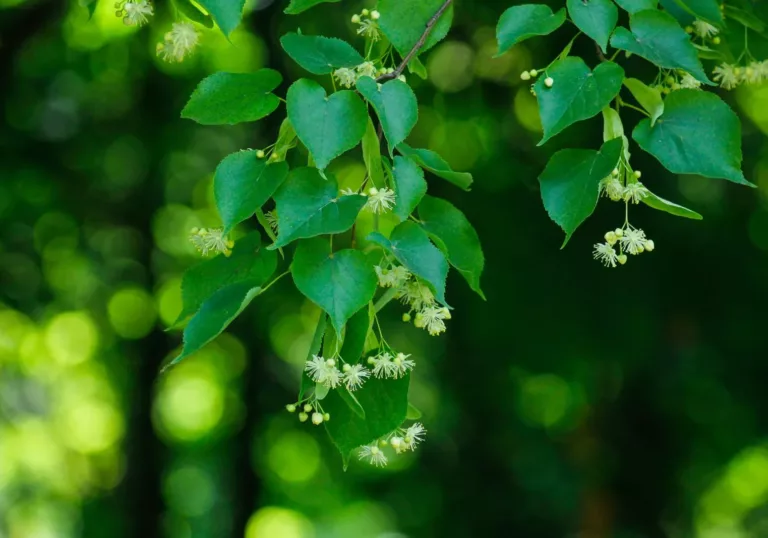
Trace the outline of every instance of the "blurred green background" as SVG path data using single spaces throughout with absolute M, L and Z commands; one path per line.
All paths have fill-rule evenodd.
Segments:
M 186 238 L 192 226 L 218 226 L 211 188 L 215 165 L 231 151 L 271 144 L 284 110 L 259 123 L 205 128 L 178 117 L 185 100 L 201 77 L 218 70 L 249 72 L 267 66 L 281 70 L 288 82 L 304 74 L 279 50 L 278 36 L 295 29 L 355 40 L 349 16 L 366 6 L 353 1 L 324 5 L 295 18 L 282 15 L 283 1 L 248 3 L 245 22 L 228 43 L 217 31 L 205 31 L 197 54 L 178 66 L 160 63 L 153 50 L 172 20 L 168 3 L 159 1 L 152 26 L 138 30 L 124 27 L 108 0 L 101 0 L 91 22 L 76 1 L 0 0 L 0 78 L 3 119 L 0 146 L 0 538 L 136 537 L 359 538 L 498 536 L 600 538 L 739 538 L 768 536 L 768 315 L 768 84 L 725 95 L 743 117 L 744 172 L 758 190 L 696 177 L 674 177 L 633 145 L 633 164 L 653 191 L 705 214 L 704 222 L 685 221 L 644 207 L 632 208 L 632 220 L 654 239 L 657 249 L 611 271 L 591 259 L 592 244 L 622 220 L 623 207 L 605 202 L 562 252 L 562 234 L 541 207 L 536 178 L 555 147 L 598 147 L 602 129 L 599 117 L 572 127 L 545 148 L 536 148 L 540 133 L 535 101 L 519 72 L 544 65 L 572 36 L 566 31 L 528 42 L 495 60 L 494 23 L 510 2 L 459 1 L 452 35 L 425 56 L 429 81 L 409 77 L 423 107 L 411 144 L 440 152 L 456 169 L 473 171 L 477 183 L 468 195 L 431 177 L 429 191 L 454 201 L 477 226 L 487 257 L 484 303 L 454 274 L 449 279 L 449 300 L 456 309 L 446 335 L 436 339 L 399 321 L 399 309 L 388 308 L 390 343 L 417 356 L 411 399 L 422 411 L 429 434 L 423 447 L 380 470 L 354 461 L 347 472 L 322 429 L 302 424 L 282 410 L 293 398 L 318 310 L 298 295 L 287 278 L 260 297 L 224 336 L 162 377 L 158 366 L 179 347 L 180 333 L 165 331 L 180 310 L 180 274 L 199 258 Z M 353 152 L 335 161 L 332 170 L 342 178 L 365 173 Z M 584 39 L 574 49 L 594 63 L 594 48 Z M 751 49 L 760 60 L 768 56 L 756 43 Z M 641 118 L 627 112 L 628 129 Z

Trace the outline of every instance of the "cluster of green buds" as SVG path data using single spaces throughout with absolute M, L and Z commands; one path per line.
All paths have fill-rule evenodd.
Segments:
M 312 424 L 318 426 L 324 422 L 328 422 L 330 419 L 330 414 L 323 411 L 318 401 L 314 401 L 311 403 L 293 403 L 286 405 L 286 410 L 290 413 L 296 413 L 298 410 L 298 420 L 303 423 L 311 419 Z

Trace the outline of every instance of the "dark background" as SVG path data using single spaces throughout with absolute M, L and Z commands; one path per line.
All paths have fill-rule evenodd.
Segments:
M 399 322 L 400 309 L 390 306 L 385 331 L 418 358 L 411 394 L 429 434 L 422 448 L 379 471 L 355 461 L 346 473 L 326 434 L 281 410 L 293 397 L 317 313 L 285 279 L 254 303 L 226 335 L 162 377 L 158 367 L 180 344 L 180 332 L 166 331 L 178 312 L 180 274 L 198 258 L 186 238 L 191 227 L 218 225 L 210 188 L 214 167 L 228 152 L 273 143 L 284 109 L 256 124 L 207 128 L 179 118 L 179 111 L 199 79 L 216 70 L 248 72 L 267 66 L 283 71 L 287 83 L 304 74 L 279 49 L 278 36 L 295 29 L 358 41 L 348 18 L 364 6 L 352 1 L 323 5 L 297 17 L 283 16 L 282 5 L 254 5 L 229 45 L 216 31 L 206 31 L 196 55 L 181 65 L 162 64 L 153 51 L 172 20 L 167 3 L 160 3 L 150 28 L 127 30 L 104 0 L 91 21 L 75 2 L 0 0 L 0 74 L 3 117 L 0 168 L 0 535 L 15 538 L 134 536 L 286 538 L 489 536 L 615 538 L 671 537 L 734 538 L 768 536 L 767 352 L 768 194 L 768 86 L 753 86 L 723 95 L 742 116 L 745 173 L 758 190 L 698 177 L 674 177 L 632 144 L 633 164 L 653 192 L 703 213 L 703 222 L 686 221 L 642 206 L 631 208 L 630 219 L 654 240 L 656 249 L 610 271 L 591 259 L 592 244 L 622 222 L 623 206 L 605 201 L 562 251 L 562 233 L 542 209 L 536 177 L 557 147 L 598 147 L 603 127 L 599 117 L 573 126 L 542 149 L 535 102 L 518 73 L 548 64 L 574 34 L 566 25 L 550 38 L 531 40 L 495 60 L 494 24 L 509 2 L 459 2 L 450 38 L 424 56 L 430 80 L 409 76 L 423 107 L 410 143 L 440 152 L 455 168 L 473 172 L 476 185 L 466 194 L 431 176 L 429 190 L 459 206 L 476 226 L 487 255 L 483 302 L 454 273 L 448 280 L 449 301 L 456 308 L 446 334 L 435 339 Z M 364 173 L 354 151 L 335 161 L 333 171 L 343 180 Z M 595 65 L 594 45 L 581 37 L 573 50 Z M 624 66 L 654 77 L 648 63 L 620 58 Z M 628 132 L 641 117 L 630 110 L 623 117 Z

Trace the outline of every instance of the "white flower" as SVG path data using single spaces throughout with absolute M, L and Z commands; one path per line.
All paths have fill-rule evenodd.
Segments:
M 380 189 L 373 187 L 369 189 L 369 195 L 365 207 L 371 211 L 380 214 L 389 211 L 395 204 L 395 192 L 387 187 Z
M 622 199 L 624 194 L 624 187 L 618 177 L 612 175 L 601 180 L 599 186 L 601 193 L 608 197 L 613 201 L 618 201 Z
M 193 228 L 189 238 L 190 242 L 200 251 L 203 256 L 207 256 L 211 253 L 220 252 L 227 256 L 231 256 L 231 249 L 234 245 L 234 242 L 228 239 L 221 228 L 211 229 L 199 228 Z
M 593 258 L 603 263 L 607 267 L 615 267 L 618 259 L 616 252 L 610 244 L 605 243 L 594 244 Z M 619 240 L 622 241 L 623 237 Z
M 376 356 L 368 358 L 368 364 L 373 365 L 373 375 L 377 378 L 381 379 L 382 378 L 396 377 L 398 369 L 397 365 L 392 360 L 392 355 L 386 352 Z
M 358 34 L 371 39 L 371 41 L 378 41 L 380 38 L 379 25 L 373 20 L 369 19 L 365 19 L 360 21 L 360 28 L 358 28 L 357 33 Z
M 415 423 L 405 430 L 403 437 L 403 450 L 414 450 L 418 443 L 422 442 L 426 431 L 421 423 Z
M 199 34 L 193 25 L 188 22 L 173 23 L 171 31 L 165 34 L 163 43 L 159 43 L 156 50 L 157 54 L 164 60 L 170 62 L 182 62 L 185 56 L 192 52 L 197 45 L 199 40 Z
M 343 367 L 343 379 L 347 389 L 350 391 L 354 391 L 362 387 L 367 378 L 370 376 L 370 371 L 360 364 L 350 365 L 346 363 Z
M 359 452 L 359 458 L 362 460 L 368 459 L 370 464 L 377 466 L 385 466 L 387 463 L 387 459 L 385 455 L 375 442 L 373 444 L 360 447 Z
M 116 13 L 123 14 L 123 21 L 125 25 L 132 26 L 141 26 L 148 22 L 148 17 L 153 15 L 153 6 L 146 0 L 141 0 L 133 2 L 127 2 L 123 5 L 122 9 Z
M 704 21 L 699 20 L 695 20 L 693 23 L 694 30 L 697 35 L 702 38 L 708 38 L 713 37 L 719 33 L 718 29 L 712 25 Z
M 338 80 L 339 84 L 343 87 L 350 88 L 354 86 L 358 77 L 356 72 L 352 69 L 348 68 L 339 68 L 333 72 L 333 76 Z
M 377 71 L 375 65 L 370 61 L 366 61 L 356 67 L 356 69 L 358 76 L 367 76 L 373 78 L 375 78 Z
M 420 310 L 435 303 L 434 295 L 429 288 L 418 280 L 414 280 L 406 283 L 399 291 L 401 301 L 405 304 L 410 305 L 411 309 L 416 311 Z
M 765 77 L 764 73 L 762 67 L 761 69 L 762 62 L 754 62 L 754 61 L 744 68 L 742 78 L 743 81 L 750 84 L 756 84 L 761 82 Z
M 416 314 L 414 321 L 414 325 L 419 328 L 426 328 L 431 336 L 436 336 L 445 331 L 446 329 L 443 319 L 451 319 L 450 311 L 446 307 L 428 306 Z
M 726 89 L 731 89 L 736 87 L 740 82 L 740 69 L 732 64 L 723 63 L 713 69 L 713 80 L 719 82 L 720 86 Z
M 399 288 L 410 278 L 411 274 L 404 266 L 393 266 L 388 269 L 384 269 L 379 266 L 374 266 L 374 268 L 378 278 L 379 286 L 386 287 Z
M 266 220 L 273 232 L 278 233 L 278 219 L 277 210 L 276 210 L 266 212 L 265 215 Z
M 409 359 L 410 355 L 406 355 L 402 353 L 398 353 L 392 361 L 396 368 L 395 375 L 394 377 L 397 378 L 404 377 L 406 373 L 407 373 L 415 367 L 415 362 Z
M 625 187 L 623 197 L 624 201 L 629 202 L 631 201 L 632 203 L 637 204 L 643 199 L 649 195 L 649 191 L 645 188 L 643 184 L 639 182 L 630 183 Z
M 620 240 L 620 243 L 623 250 L 633 255 L 641 253 L 645 250 L 645 244 L 647 240 L 644 231 L 641 229 L 635 229 L 629 228 L 623 231 L 624 233 Z
M 700 89 L 701 82 L 694 78 L 693 76 L 684 71 L 681 77 L 679 83 L 680 88 L 687 89 Z
M 311 420 L 314 425 L 319 425 L 324 421 L 324 417 L 322 413 L 316 412 L 314 412 L 311 417 Z
M 402 437 L 398 436 L 394 436 L 390 438 L 389 442 L 391 446 L 396 452 L 398 454 L 402 453 L 405 450 L 404 445 L 404 441 Z
M 312 359 L 306 362 L 305 366 L 305 370 L 312 380 L 329 388 L 336 388 L 342 383 L 342 373 L 336 368 L 334 359 L 326 359 L 314 354 Z

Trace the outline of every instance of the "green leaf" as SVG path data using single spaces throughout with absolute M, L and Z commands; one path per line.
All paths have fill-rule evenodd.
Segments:
M 245 281 L 226 286 L 218 290 L 202 304 L 201 308 L 190 320 L 183 333 L 183 345 L 182 352 L 167 365 L 164 369 L 174 365 L 200 349 L 215 338 L 246 308 L 253 298 L 261 292 L 261 288 L 257 286 L 252 282 Z
M 270 156 L 273 160 L 273 162 L 280 162 L 285 160 L 288 151 L 297 145 L 295 129 L 286 117 L 281 124 L 278 134 L 278 136 L 273 149 L 273 154 L 275 157 Z
M 338 336 L 347 320 L 371 301 L 376 291 L 378 281 L 372 266 L 368 263 L 364 254 L 358 250 L 346 249 L 331 253 L 328 239 L 314 238 L 301 242 L 295 252 L 291 269 L 294 282 L 298 290 L 327 313 Z
M 661 116 L 664 110 L 664 104 L 662 99 L 660 90 L 656 88 L 652 88 L 648 86 L 641 81 L 635 78 L 627 78 L 623 82 L 637 101 L 650 116 L 651 125 L 655 124 L 656 120 Z
M 511 7 L 504 11 L 499 20 L 496 31 L 498 46 L 498 55 L 502 54 L 516 44 L 532 37 L 550 34 L 562 25 L 566 18 L 566 12 L 564 8 L 559 10 L 554 14 L 549 6 L 537 4 L 525 4 Z
M 764 32 L 766 28 L 765 22 L 753 13 L 730 5 L 725 5 L 724 14 L 726 18 L 734 20 L 746 27 L 760 33 Z
M 418 106 L 415 94 L 407 84 L 397 79 L 386 82 L 380 85 L 369 77 L 362 77 L 357 80 L 356 88 L 373 107 L 376 112 L 389 145 L 391 155 L 397 145 L 403 142 L 417 122 L 418 116 Z
M 379 0 L 377 8 L 381 15 L 378 21 L 381 30 L 403 58 L 414 47 L 421 37 L 429 20 L 435 15 L 444 3 L 444 0 L 422 0 L 414 1 L 392 0 Z M 436 44 L 446 36 L 451 26 L 453 17 L 453 6 L 451 5 L 443 13 L 439 19 L 434 25 L 423 46 L 418 50 L 417 54 L 425 52 Z
M 78 0 L 78 4 L 83 7 L 87 9 L 89 15 L 89 19 L 92 18 L 94 12 L 97 6 L 98 0 Z
M 642 202 L 652 208 L 669 213 L 676 216 L 697 220 L 703 220 L 703 216 L 696 212 L 657 196 L 649 191 L 649 193 L 646 197 L 642 199 Z
M 661 67 L 669 69 L 681 69 L 689 73 L 703 83 L 713 85 L 707 77 L 698 58 L 696 50 L 691 43 L 690 38 L 671 15 L 657 10 L 644 10 L 630 16 L 630 22 L 631 32 L 621 26 L 616 29 L 610 41 L 611 46 L 636 54 Z
M 214 180 L 214 193 L 217 207 L 223 221 L 225 234 L 229 232 L 237 224 L 251 217 L 257 209 L 264 205 L 288 176 L 288 165 L 284 162 L 280 162 L 268 164 L 267 160 L 257 158 L 255 150 L 245 150 L 228 155 L 223 159 L 216 169 Z
M 284 11 L 284 13 L 293 15 L 298 14 L 311 8 L 319 4 L 324 3 L 336 3 L 341 0 L 290 0 L 290 3 Z
M 240 23 L 245 0 L 196 0 L 213 18 L 216 22 L 224 35 L 228 37 L 231 33 Z
M 173 3 L 180 13 L 189 19 L 202 25 L 208 28 L 213 28 L 214 22 L 210 14 L 205 14 L 189 0 L 173 0 Z
M 318 168 L 322 170 L 336 157 L 353 148 L 360 142 L 365 132 L 368 118 L 365 103 L 352 91 L 346 90 L 335 92 L 329 98 L 322 86 L 308 79 L 300 79 L 291 85 L 287 93 L 287 107 L 288 117 L 302 143 L 307 147 Z
M 607 52 L 607 47 L 609 38 L 618 20 L 618 10 L 612 0 L 567 0 L 568 13 L 576 26 L 599 45 L 604 52 Z
M 364 60 L 360 54 L 348 43 L 340 39 L 320 36 L 310 36 L 297 33 L 288 33 L 280 39 L 281 46 L 290 57 L 303 68 L 313 74 L 320 75 L 332 73 L 336 68 L 344 67 L 349 68 L 362 64 Z
M 367 239 L 380 245 L 388 251 L 404 266 L 412 273 L 426 282 L 439 302 L 448 307 L 445 298 L 445 283 L 448 271 L 448 264 L 442 252 L 432 244 L 426 232 L 417 224 L 411 221 L 406 221 L 396 226 L 393 230 L 389 239 L 377 232 L 372 232 Z
M 316 168 L 302 167 L 291 171 L 287 179 L 274 195 L 276 204 L 279 224 L 277 241 L 267 248 L 271 250 L 281 247 L 297 239 L 313 237 L 318 235 L 340 233 L 350 229 L 360 210 L 366 202 L 365 197 L 357 195 L 339 196 L 336 179 L 330 173 L 325 180 Z
M 673 92 L 666 98 L 664 112 L 652 127 L 648 119 L 641 121 L 633 131 L 632 136 L 642 149 L 655 157 L 671 172 L 679 174 L 697 174 L 705 177 L 726 179 L 744 185 L 755 186 L 744 178 L 741 168 L 742 155 L 740 122 L 735 113 L 717 96 L 711 93 L 695 90 L 680 89 Z
M 189 316 L 197 312 L 206 300 L 219 290 L 230 285 L 246 281 L 254 286 L 263 286 L 276 269 L 277 263 L 277 257 L 275 253 L 262 247 L 259 232 L 252 232 L 241 238 L 236 242 L 231 255 L 227 257 L 220 255 L 211 259 L 203 261 L 187 269 L 182 278 L 182 311 L 175 323 L 178 324 Z
M 397 147 L 400 154 L 411 159 L 422 168 L 445 180 L 467 191 L 473 182 L 473 176 L 469 173 L 453 171 L 446 161 L 436 153 L 430 150 L 424 149 L 414 149 L 404 143 L 400 143 Z
M 397 156 L 394 159 L 393 174 L 396 202 L 393 211 L 396 216 L 402 221 L 406 221 L 427 192 L 427 186 L 422 169 L 411 159 L 407 157 Z
M 181 117 L 193 120 L 201 124 L 208 125 L 236 124 L 241 122 L 256 121 L 270 114 L 279 106 L 279 99 L 271 93 L 282 81 L 280 73 L 271 69 L 262 69 L 254 73 L 214 73 L 200 82 L 182 111 Z
M 365 344 L 371 325 L 372 320 L 370 315 L 369 308 L 362 308 L 350 318 L 345 327 L 343 343 L 340 352 L 340 356 L 348 363 L 353 364 L 358 363 L 364 352 Z
M 723 17 L 717 0 L 675 0 L 677 4 L 689 13 L 698 19 L 708 22 L 718 27 L 722 27 L 724 23 Z
M 656 9 L 658 5 L 658 0 L 615 0 L 618 5 L 623 9 L 631 14 L 633 14 L 643 10 L 650 9 Z
M 358 390 L 354 392 L 354 396 L 364 411 L 365 419 L 357 413 L 344 401 L 341 390 L 332 390 L 323 402 L 323 409 L 330 414 L 331 419 L 324 423 L 329 435 L 341 454 L 346 468 L 353 450 L 370 443 L 400 427 L 405 422 L 408 406 L 408 394 L 410 375 L 397 379 L 383 379 L 371 378 Z
M 415 55 L 408 64 L 407 67 L 409 72 L 414 74 L 425 81 L 428 77 L 427 70 L 423 63 L 418 59 Z
M 620 137 L 622 141 L 624 159 L 628 162 L 630 162 L 629 141 L 625 134 L 624 127 L 618 112 L 610 107 L 605 107 L 602 112 L 604 121 L 603 136 L 603 141 L 607 142 L 616 138 Z
M 366 131 L 362 140 L 362 151 L 367 173 L 371 179 L 373 185 L 380 188 L 385 185 L 385 180 L 380 149 L 380 142 L 375 128 L 371 119 L 369 118 L 367 124 Z
M 590 118 L 600 113 L 615 97 L 619 93 L 624 75 L 623 69 L 613 62 L 602 62 L 592 72 L 580 57 L 568 57 L 554 63 L 546 72 L 547 77 L 551 77 L 554 81 L 552 87 L 545 86 L 545 76 L 540 77 L 534 86 L 538 102 L 544 134 L 538 145 L 541 145 L 573 123 Z
M 418 207 L 419 219 L 423 228 L 432 236 L 437 238 L 446 248 L 448 261 L 455 267 L 466 280 L 472 290 L 479 294 L 484 300 L 485 298 L 480 286 L 480 279 L 484 266 L 484 257 L 478 236 L 474 228 L 462 212 L 446 200 L 429 196 L 425 196 Z
M 421 411 L 409 402 L 408 405 L 406 418 L 409 420 L 419 420 L 422 416 Z
M 552 156 L 539 178 L 543 203 L 551 219 L 565 231 L 566 237 L 562 246 L 565 246 L 578 226 L 591 215 L 595 208 L 599 197 L 599 182 L 611 173 L 618 163 L 622 147 L 622 140 L 617 138 L 603 144 L 599 151 L 578 149 L 567 149 L 559 151 Z

